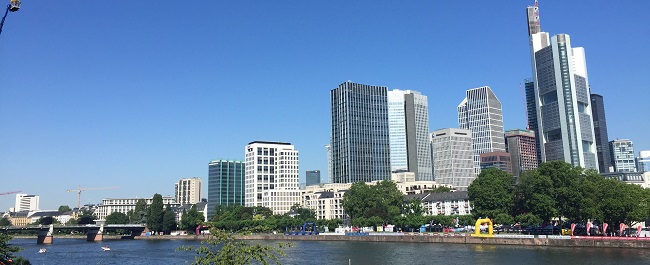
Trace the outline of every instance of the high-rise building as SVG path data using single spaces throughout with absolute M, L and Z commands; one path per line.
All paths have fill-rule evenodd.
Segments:
M 650 172 L 650 150 L 639 151 L 639 158 L 638 156 L 636 160 L 637 166 L 637 171 L 640 172 Z
M 202 191 L 202 182 L 201 178 L 186 178 L 178 180 L 178 183 L 175 183 L 175 201 L 181 205 L 190 204 L 195 204 L 201 201 Z
M 459 128 L 471 130 L 472 148 L 474 152 L 474 172 L 477 177 L 480 172 L 480 155 L 484 153 L 495 152 L 505 152 L 505 146 L 503 122 L 501 103 L 493 92 L 488 86 L 471 89 L 466 91 L 466 98 L 458 105 L 458 116 Z
M 208 220 L 212 218 L 216 206 L 219 205 L 229 206 L 234 205 L 244 205 L 244 187 L 245 165 L 243 161 L 239 160 L 227 160 L 222 159 L 218 160 L 209 161 L 208 170 L 208 209 L 207 213 Z
M 592 115 L 595 137 L 598 162 L 598 170 L 602 173 L 610 172 L 611 160 L 608 143 L 609 142 L 608 138 L 607 127 L 604 104 L 603 96 L 596 94 L 591 94 L 591 105 Z
M 332 157 L 331 146 L 329 145 L 325 145 L 325 147 L 327 150 L 327 155 L 328 169 L 327 176 L 328 178 L 326 182 L 329 183 L 333 182 L 332 181 Z
M 402 171 L 414 172 L 417 180 L 433 181 L 429 138 L 428 103 L 427 96 L 423 95 L 419 92 L 410 90 L 402 90 L 396 89 L 388 92 L 388 111 L 390 150 L 390 158 L 391 172 Z
M 433 166 L 435 181 L 440 184 L 446 184 L 451 185 L 460 191 L 465 191 L 470 184 L 475 179 L 474 168 L 471 131 L 463 129 L 451 128 L 435 130 L 431 135 L 431 141 L 433 161 Z
M 255 141 L 248 144 L 245 149 L 245 206 L 250 207 L 260 206 L 270 208 L 274 214 L 283 214 L 289 212 L 291 207 L 296 204 L 300 204 L 301 198 L 299 188 L 299 173 L 298 152 L 291 143 L 277 142 Z
M 529 130 L 509 130 L 505 132 L 506 144 L 508 153 L 510 154 L 512 166 L 512 174 L 517 177 L 520 176 L 521 172 L 536 169 L 538 166 L 535 133 Z
M 535 145 L 537 164 L 538 165 L 542 163 L 541 151 L 538 132 L 538 117 L 536 105 L 536 98 L 534 82 L 530 79 L 525 79 L 525 90 L 526 98 L 527 110 L 526 114 L 528 123 L 527 129 L 533 132 L 535 139 L 534 138 Z
M 617 139 L 609 142 L 610 146 L 611 153 L 612 163 L 614 167 L 614 172 L 636 172 L 636 162 L 634 150 L 632 141 L 625 139 Z
M 512 168 L 511 157 L 509 153 L 500 151 L 498 152 L 494 152 L 484 153 L 480 155 L 480 161 L 481 159 L 480 165 L 481 169 L 496 168 L 506 172 L 509 174 L 512 174 Z
M 572 48 L 569 34 L 559 34 L 552 37 L 546 32 L 541 32 L 539 21 L 539 12 L 537 4 L 527 8 L 527 12 L 535 101 L 537 120 L 538 139 L 541 153 L 542 161 L 560 160 L 584 168 L 598 169 L 595 141 L 591 115 L 591 104 L 584 49 L 579 47 Z
M 306 171 L 306 186 L 308 186 L 317 185 L 321 183 L 320 174 L 320 170 L 309 170 L 311 171 Z
M 361 181 L 387 180 L 391 178 L 388 116 L 387 103 L 387 88 L 382 86 L 374 86 L 354 83 L 347 81 L 331 91 L 331 121 L 332 183 L 349 183 Z
M 18 193 L 20 194 L 16 194 L 15 201 L 15 206 L 13 210 L 14 212 L 29 211 L 33 211 L 40 210 L 40 197 L 36 195 L 32 195 L 24 194 Z

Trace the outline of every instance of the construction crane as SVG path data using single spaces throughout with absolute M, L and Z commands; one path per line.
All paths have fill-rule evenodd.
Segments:
M 22 192 L 23 191 L 13 191 L 9 192 L 4 192 L 0 193 L 0 196 L 5 195 L 14 194 Z
M 89 188 L 83 188 L 79 185 L 77 189 L 69 189 L 65 191 L 68 192 L 77 192 L 78 196 L 78 205 L 77 209 L 81 209 L 81 193 L 82 191 L 91 190 L 95 190 L 110 189 L 119 188 L 117 187 L 107 187 Z
M 10 4 L 8 4 L 6 9 L 5 13 L 0 22 L 0 34 L 1 34 L 5 19 L 6 19 L 8 12 L 15 12 L 19 10 L 20 8 L 21 2 L 18 0 L 10 0 Z

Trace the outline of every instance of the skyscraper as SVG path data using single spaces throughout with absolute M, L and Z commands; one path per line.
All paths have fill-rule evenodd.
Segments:
M 437 183 L 451 185 L 460 191 L 465 191 L 475 178 L 472 145 L 471 131 L 463 129 L 451 128 L 435 130 L 431 135 L 431 141 L 433 161 L 434 176 Z
M 390 147 L 390 159 L 391 171 L 404 170 L 415 173 L 416 180 L 433 181 L 431 161 L 431 152 L 429 140 L 428 105 L 427 97 L 416 91 L 396 89 L 388 92 L 388 115 Z
M 536 105 L 536 100 L 535 87 L 534 82 L 530 79 L 525 79 L 525 89 L 527 109 L 527 117 L 528 125 L 527 129 L 534 133 L 534 141 L 536 153 L 537 165 L 541 164 L 542 160 L 541 151 L 538 132 L 538 117 Z
M 317 185 L 321 183 L 320 176 L 320 170 L 310 170 L 306 171 L 306 186 L 308 186 Z
M 250 207 L 260 206 L 270 208 L 274 214 L 283 214 L 289 212 L 291 205 L 300 204 L 301 197 L 299 187 L 299 173 L 298 152 L 291 143 L 277 142 L 255 141 L 248 144 L 245 148 L 245 206 Z
M 501 103 L 493 92 L 488 86 L 471 89 L 466 91 L 466 98 L 458 105 L 458 116 L 459 128 L 471 130 L 472 148 L 474 152 L 474 172 L 477 177 L 480 172 L 480 155 L 484 153 L 493 152 L 505 152 L 505 143 Z
M 202 191 L 202 183 L 201 178 L 185 178 L 179 180 L 175 185 L 175 199 L 176 203 L 183 205 L 188 204 L 195 204 L 201 201 Z
M 598 94 L 591 94 L 591 106 L 593 117 L 593 122 L 596 144 L 597 155 L 598 161 L 598 170 L 602 173 L 610 172 L 611 162 L 611 158 L 609 150 L 608 141 L 609 143 L 608 136 L 606 118 L 605 114 L 604 101 L 602 96 Z
M 539 20 L 539 12 L 536 1 L 535 6 L 527 8 L 527 14 L 534 86 L 535 102 L 538 124 L 538 132 L 542 161 L 562 160 L 575 166 L 587 168 L 598 169 L 594 134 L 591 116 L 591 104 L 584 49 L 579 47 L 572 48 L 569 34 L 558 34 L 549 39 L 549 34 L 541 31 Z
M 509 130 L 505 132 L 507 150 L 511 157 L 512 167 L 512 172 L 513 176 L 520 176 L 521 172 L 536 169 L 538 166 L 538 161 L 537 157 L 535 133 L 533 131 L 525 130 Z
M 331 139 L 332 183 L 349 183 L 361 181 L 390 180 L 391 176 L 387 100 L 387 88 L 382 86 L 363 85 L 346 81 L 331 91 Z
M 497 151 L 499 152 L 490 152 L 481 154 L 480 157 L 481 160 L 480 165 L 481 169 L 496 168 L 506 172 L 509 174 L 512 174 L 512 168 L 511 157 L 509 153 L 505 152 Z
M 214 213 L 214 210 L 217 205 L 231 206 L 229 205 L 244 205 L 244 162 L 239 160 L 225 160 L 214 160 L 209 163 L 208 182 L 208 219 L 211 219 Z
M 637 172 L 635 155 L 632 141 L 625 139 L 618 139 L 609 142 L 610 146 L 611 153 L 612 163 L 614 167 L 614 172 Z

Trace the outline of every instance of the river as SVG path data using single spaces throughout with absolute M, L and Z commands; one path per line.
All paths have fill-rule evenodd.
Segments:
M 373 242 L 293 241 L 296 245 L 286 251 L 287 256 L 282 258 L 283 264 L 404 264 L 412 265 L 423 264 L 478 264 L 482 265 L 499 264 L 523 264 L 527 265 L 544 264 L 650 264 L 650 251 L 642 249 L 598 248 L 579 248 L 535 247 L 490 245 L 443 244 L 429 243 L 391 243 Z M 24 249 L 18 254 L 27 258 L 35 265 L 48 264 L 139 264 L 189 264 L 194 258 L 194 252 L 175 250 L 181 245 L 199 245 L 200 241 L 184 240 L 106 240 L 102 242 L 88 242 L 83 239 L 73 239 L 55 238 L 53 245 L 38 245 L 31 239 L 15 239 L 10 242 Z M 47 253 L 38 254 L 38 250 L 43 246 L 47 248 Z M 112 251 L 101 251 L 103 245 L 109 246 Z M 268 243 L 260 241 L 251 241 L 255 243 Z

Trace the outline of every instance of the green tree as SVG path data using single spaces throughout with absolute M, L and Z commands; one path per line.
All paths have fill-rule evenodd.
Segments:
M 197 247 L 189 246 L 183 246 L 178 250 L 192 251 L 196 251 L 195 259 L 192 264 L 201 265 L 205 264 L 228 265 L 236 265 L 255 264 L 259 263 L 268 265 L 270 261 L 280 265 L 279 256 L 286 256 L 284 249 L 293 246 L 291 243 L 263 244 L 251 244 L 250 242 L 242 240 L 235 240 L 234 235 L 226 231 L 213 228 L 210 228 L 210 235 L 207 240 L 202 242 L 201 246 Z
M 501 213 L 509 213 L 513 207 L 514 203 L 513 188 L 514 180 L 513 176 L 497 168 L 489 168 L 481 171 L 478 177 L 472 182 L 468 188 L 468 193 L 470 201 L 473 202 L 473 209 L 472 211 L 475 217 L 494 217 Z
M 412 198 L 403 204 L 403 214 L 407 215 L 411 215 L 422 216 L 425 212 L 424 208 L 420 199 Z
M 4 233 L 0 233 L 0 261 L 7 263 L 5 259 L 12 259 L 16 257 L 14 253 L 21 251 L 21 248 L 8 243 L 12 238 L 13 237 L 9 235 Z
M 311 209 L 303 207 L 298 204 L 296 204 L 291 207 L 291 211 L 289 212 L 293 212 L 296 214 L 293 218 L 303 219 L 301 220 L 315 219 L 315 211 Z
M 55 221 L 55 219 L 53 217 L 49 216 L 45 216 L 40 218 L 39 217 L 38 224 L 43 225 L 49 225 L 54 223 Z
M 4 217 L 0 219 L 0 226 L 10 226 L 12 225 L 10 221 L 7 217 Z
M 127 215 L 123 213 L 119 212 L 112 212 L 112 213 L 107 216 L 106 215 L 105 222 L 107 224 L 127 224 L 129 223 L 129 219 Z
M 162 227 L 163 232 L 166 234 L 170 234 L 172 230 L 176 230 L 177 226 L 176 219 L 176 215 L 169 205 L 168 204 L 163 214 Z
M 451 189 L 447 187 L 443 186 L 440 186 L 428 192 L 431 193 L 442 193 L 451 192 Z
M 129 223 L 136 224 L 146 224 L 147 222 L 148 205 L 144 199 L 138 199 L 135 206 L 134 210 L 129 211 L 127 215 L 128 215 L 129 219 Z
M 527 213 L 518 216 L 514 219 L 518 222 L 523 226 L 536 226 L 542 224 L 543 220 L 539 217 L 531 213 Z
M 61 213 L 65 213 L 66 212 L 71 211 L 71 208 L 67 205 L 62 205 L 58 207 L 58 211 Z
M 204 219 L 203 213 L 197 212 L 196 205 L 192 205 L 189 211 L 184 211 L 181 217 L 181 220 L 179 225 L 180 229 L 188 231 L 195 231 L 196 227 L 203 223 Z M 239 220 L 233 217 L 227 217 L 231 219 L 225 219 L 221 221 L 226 222 L 230 222 L 228 221 L 235 222 Z M 227 212 L 222 212 L 223 215 Z
M 97 219 L 95 215 L 91 212 L 87 210 L 82 210 L 81 214 L 78 217 L 76 221 L 77 224 L 82 225 L 90 224 L 94 224 L 96 219 Z
M 158 232 L 162 231 L 163 207 L 164 207 L 162 197 L 161 195 L 156 193 L 153 197 L 151 205 L 148 207 L 147 220 L 147 226 L 151 231 Z
M 517 187 L 516 206 L 517 210 L 513 211 L 515 215 L 518 215 L 528 213 L 532 213 L 539 217 L 545 221 L 550 221 L 552 217 L 557 217 L 558 213 L 556 209 L 556 203 L 553 194 L 553 184 L 550 177 L 541 175 L 537 170 L 523 172 L 519 178 L 519 183 Z
M 514 218 L 510 215 L 506 213 L 499 213 L 494 219 L 494 223 L 497 224 L 503 224 L 510 225 L 514 223 Z
M 394 218 L 401 214 L 404 196 L 397 188 L 396 184 L 390 181 L 382 181 L 374 185 L 368 185 L 362 182 L 353 183 L 350 189 L 345 195 L 342 201 L 342 205 L 347 214 L 353 219 L 361 217 L 368 218 L 375 216 L 379 216 L 382 220 L 390 222 Z

